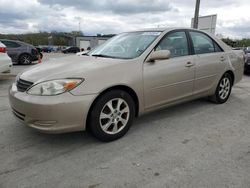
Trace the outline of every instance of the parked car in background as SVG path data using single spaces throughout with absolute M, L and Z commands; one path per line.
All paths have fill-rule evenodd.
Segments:
M 40 47 L 36 46 L 35 47 L 39 54 L 41 59 L 43 58 L 42 49 Z
M 30 64 L 34 61 L 38 60 L 38 56 L 39 54 L 37 50 L 33 45 L 23 42 L 15 40 L 0 39 L 0 40 L 7 48 L 7 52 L 13 63 L 14 62 L 20 64 Z
M 41 51 L 44 52 L 49 53 L 53 51 L 54 51 L 53 47 L 47 46 L 45 46 L 41 48 Z
M 63 53 L 75 53 L 80 52 L 80 49 L 77 47 L 73 46 L 71 47 L 67 47 L 67 48 L 62 50 Z
M 8 55 L 6 50 L 6 46 L 1 42 L 0 43 L 0 73 L 9 72 L 10 70 L 11 65 L 12 67 L 12 62 L 10 57 Z
M 80 56 L 75 55 L 53 60 L 48 63 L 40 64 L 19 75 L 9 91 L 9 100 L 15 116 L 24 123 L 33 128 L 44 132 L 57 133 L 84 130 L 89 129 L 94 136 L 103 141 L 111 141 L 122 137 L 129 129 L 135 117 L 179 103 L 199 98 L 206 97 L 218 104 L 225 103 L 229 98 L 232 87 L 242 79 L 244 66 L 243 51 L 234 51 L 219 39 L 212 35 L 195 29 L 177 28 L 162 29 L 158 28 L 122 33 L 117 35 L 105 43 L 88 52 L 88 54 Z M 114 50 L 114 46 L 119 47 Z
M 86 51 L 77 52 L 76 55 L 79 56 L 86 55 L 89 51 L 86 50 Z
M 247 47 L 249 48 L 245 50 L 245 70 L 244 68 L 245 72 L 246 73 L 250 73 L 250 47 Z

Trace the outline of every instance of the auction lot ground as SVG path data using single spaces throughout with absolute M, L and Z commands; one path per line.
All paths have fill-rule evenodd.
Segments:
M 234 87 L 230 100 L 226 104 L 216 105 L 202 99 L 176 106 L 138 118 L 125 137 L 112 143 L 101 143 L 85 132 L 72 133 L 59 135 L 49 135 L 39 133 L 19 123 L 12 114 L 8 103 L 7 90 L 15 78 L 10 76 L 2 76 L 0 80 L 0 188 L 19 187 L 80 187 L 95 188 L 127 187 L 131 188 L 142 187 L 156 188 L 161 187 L 192 187 L 196 188 L 211 187 L 226 188 L 230 187 L 249 188 L 250 184 L 250 76 L 244 76 L 243 80 Z M 29 66 L 15 66 L 13 71 L 16 73 Z M 55 57 L 51 53 L 48 57 Z

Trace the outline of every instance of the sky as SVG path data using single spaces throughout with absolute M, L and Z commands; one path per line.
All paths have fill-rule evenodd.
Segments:
M 194 15 L 194 9 L 196 0 L 110 0 L 0 0 L 0 33 L 4 34 L 15 33 L 23 33 L 45 31 L 58 31 L 67 32 L 80 30 L 87 35 L 91 35 L 99 33 L 104 34 L 118 33 L 133 30 L 145 28 L 166 27 L 190 27 L 191 23 L 191 19 Z M 225 37 L 236 38 L 250 38 L 250 4 L 249 0 L 201 0 L 200 9 L 200 16 L 214 14 L 218 14 L 216 33 L 221 34 Z

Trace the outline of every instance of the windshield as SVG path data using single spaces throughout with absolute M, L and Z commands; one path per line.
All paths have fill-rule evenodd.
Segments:
M 123 33 L 116 36 L 110 39 L 104 43 L 89 52 L 88 55 L 94 56 L 105 57 L 115 58 L 128 59 L 132 59 L 140 56 L 148 47 L 161 33 L 162 32 L 131 32 L 127 33 Z

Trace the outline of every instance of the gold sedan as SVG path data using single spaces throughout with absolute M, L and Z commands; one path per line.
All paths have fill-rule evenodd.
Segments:
M 220 40 L 210 34 L 197 30 L 182 28 L 170 28 L 168 29 L 150 29 L 123 33 L 119 34 L 92 50 L 80 56 L 71 56 L 55 59 L 45 63 L 37 65 L 17 76 L 16 81 L 10 88 L 9 93 L 10 104 L 16 117 L 27 125 L 42 132 L 59 133 L 89 129 L 94 136 L 103 141 L 111 141 L 119 138 L 126 134 L 133 121 L 137 116 L 182 102 L 208 96 L 215 103 L 224 103 L 228 100 L 233 85 L 242 79 L 244 66 L 243 53 L 234 51 Z

